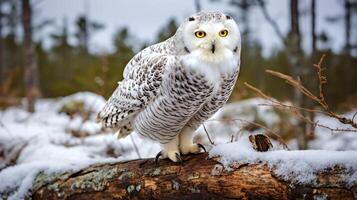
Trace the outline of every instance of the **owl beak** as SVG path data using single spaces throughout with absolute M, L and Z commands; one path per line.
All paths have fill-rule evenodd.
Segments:
M 215 52 L 215 45 L 216 44 L 212 43 L 211 50 L 212 54 L 213 53 Z

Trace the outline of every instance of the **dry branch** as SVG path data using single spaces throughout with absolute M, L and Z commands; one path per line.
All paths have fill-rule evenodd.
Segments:
M 319 95 L 318 96 L 302 85 L 300 81 L 293 78 L 292 76 L 284 74 L 283 73 L 271 70 L 266 70 L 267 73 L 279 78 L 283 80 L 287 83 L 300 91 L 304 95 L 312 100 L 316 103 L 321 106 L 322 110 L 301 107 L 292 105 L 288 105 L 273 98 L 263 92 L 257 88 L 247 83 L 244 83 L 246 87 L 252 90 L 259 96 L 271 102 L 268 106 L 272 106 L 281 110 L 285 111 L 289 111 L 296 115 L 299 118 L 313 125 L 328 129 L 332 132 L 357 132 L 357 122 L 354 122 L 354 119 L 357 114 L 357 111 L 351 119 L 342 116 L 330 110 L 325 98 L 323 90 L 323 86 L 327 83 L 327 77 L 323 74 L 324 68 L 322 68 L 322 63 L 325 56 L 324 54 L 320 60 L 318 64 L 313 65 L 316 69 L 318 80 Z M 326 125 L 321 124 L 312 121 L 303 115 L 300 111 L 304 111 L 312 113 L 320 113 L 325 115 L 336 119 L 341 123 L 349 125 L 353 127 L 353 129 L 348 129 L 332 128 Z
M 284 44 L 285 45 L 287 45 L 286 42 L 285 36 L 284 36 L 277 23 L 269 14 L 264 1 L 262 0 L 257 0 L 258 5 L 261 10 L 263 14 L 263 15 L 268 22 L 269 23 L 270 23 L 275 32 L 280 39 Z
M 209 134 L 204 123 L 202 125 L 208 139 L 211 145 L 215 145 L 214 141 L 211 139 Z
M 280 110 L 289 112 L 293 114 L 299 118 L 311 124 L 316 127 L 319 127 L 327 129 L 334 133 L 335 132 L 357 132 L 357 129 L 341 128 L 332 128 L 326 125 L 322 124 L 318 122 L 314 122 L 307 118 L 302 115 L 300 111 L 305 111 L 313 113 L 320 113 L 325 115 L 330 116 L 328 113 L 320 110 L 305 108 L 287 104 L 284 103 L 274 99 L 274 98 L 267 95 L 257 88 L 247 83 L 244 83 L 247 87 L 256 92 L 257 96 L 259 96 L 263 98 L 268 100 L 270 103 L 265 104 L 265 103 L 258 105 L 265 106 L 270 106 L 276 108 Z
M 276 199 L 283 200 L 286 199 L 318 199 L 323 196 L 326 199 L 354 199 L 357 194 L 357 186 L 349 188 L 344 185 L 344 171 L 337 168 L 318 173 L 318 179 L 314 185 L 299 185 L 281 180 L 272 172 L 270 168 L 263 164 L 248 165 L 246 164 L 237 166 L 231 171 L 225 171 L 222 165 L 213 159 L 207 159 L 208 154 L 204 154 L 185 156 L 182 164 L 178 163 L 174 163 L 167 160 L 160 161 L 159 166 L 155 165 L 154 159 L 150 159 L 138 160 L 120 163 L 92 166 L 78 172 L 72 173 L 66 173 L 58 175 L 46 175 L 42 174 L 38 176 L 32 191 L 32 196 L 34 200 L 49 199 L 164 199 Z

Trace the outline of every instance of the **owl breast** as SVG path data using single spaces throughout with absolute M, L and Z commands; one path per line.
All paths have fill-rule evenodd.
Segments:
M 216 55 L 217 54 L 213 54 L 209 59 L 207 55 L 202 55 L 202 52 L 194 52 L 183 57 L 183 66 L 189 71 L 194 71 L 202 75 L 205 79 L 216 87 L 222 82 L 222 76 L 233 75 L 238 66 L 238 57 L 230 52 L 221 51 L 221 53 Z
M 174 66 L 170 69 L 166 71 L 160 93 L 157 98 L 140 113 L 136 118 L 134 122 L 134 128 L 138 133 L 160 142 L 162 143 L 166 143 L 173 139 L 202 109 L 214 99 L 218 100 L 217 103 L 226 101 L 216 97 L 221 96 L 226 99 L 227 97 L 222 96 L 225 90 L 222 91 L 221 87 L 231 88 L 224 82 L 226 77 L 234 77 L 234 70 L 229 74 L 222 74 L 216 66 L 202 66 L 199 68 L 195 64 L 199 65 L 199 62 L 189 63 L 192 65 L 187 65 L 186 60 L 181 60 L 180 64 Z M 213 109 L 220 106 L 221 105 L 216 105 Z M 202 70 L 206 67 L 206 70 Z
M 163 143 L 169 142 L 172 138 L 176 136 L 187 123 L 190 119 L 212 94 L 214 89 L 213 85 L 206 80 L 203 75 L 193 71 L 187 70 L 181 66 L 176 66 L 169 70 L 164 77 L 162 87 L 156 99 L 141 112 L 139 113 L 134 122 L 134 128 L 138 133 L 160 142 Z

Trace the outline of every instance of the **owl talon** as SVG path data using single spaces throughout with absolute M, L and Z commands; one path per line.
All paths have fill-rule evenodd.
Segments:
M 158 165 L 159 158 L 162 156 L 162 151 L 161 151 L 156 155 L 155 160 L 155 165 Z
M 203 150 L 205 152 L 207 152 L 206 149 L 202 144 L 198 143 L 197 142 L 197 146 Z
M 180 154 L 179 153 L 175 153 L 175 154 L 177 161 L 178 162 L 182 163 L 183 162 Z
M 201 144 L 197 143 L 194 144 L 188 145 L 184 145 L 180 147 L 180 150 L 183 155 L 186 155 L 191 153 L 194 154 L 200 153 L 202 149 L 205 152 L 207 152 L 205 147 Z
M 155 160 L 156 167 L 158 164 L 161 156 L 162 159 L 169 158 L 171 161 L 176 162 L 182 162 L 182 159 L 180 153 L 176 152 L 172 152 L 168 153 L 164 151 L 161 151 L 156 155 Z

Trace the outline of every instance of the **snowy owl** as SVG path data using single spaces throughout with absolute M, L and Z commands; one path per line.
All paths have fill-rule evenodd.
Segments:
M 204 147 L 200 144 L 193 143 L 193 134 L 200 125 L 222 107 L 229 97 L 233 89 L 239 72 L 241 44 L 240 34 L 238 26 L 231 17 L 220 12 L 200 12 L 187 18 L 172 37 L 163 42 L 148 47 L 135 55 L 127 65 L 123 73 L 124 79 L 119 82 L 114 92 L 98 115 L 98 119 L 104 128 L 110 128 L 116 131 L 119 138 L 129 135 L 133 131 L 154 141 L 161 143 L 163 149 L 158 154 L 156 158 L 168 158 L 176 163 L 181 161 L 181 155 L 200 152 Z

